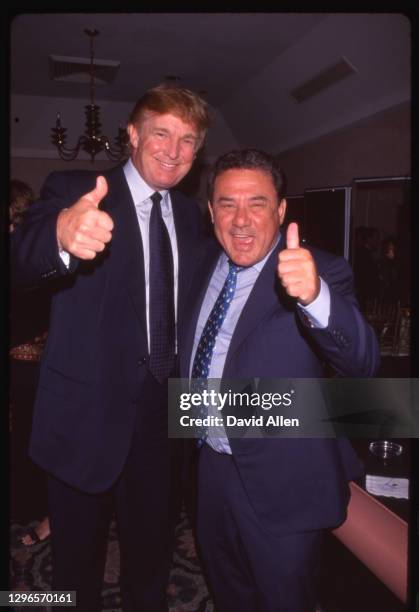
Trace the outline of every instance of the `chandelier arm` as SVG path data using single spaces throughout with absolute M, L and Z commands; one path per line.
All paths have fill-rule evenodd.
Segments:
M 66 161 L 70 161 L 74 160 L 77 156 L 85 140 L 85 136 L 80 136 L 74 148 L 70 148 L 62 144 L 57 146 L 58 152 L 61 158 Z
M 110 150 L 106 149 L 105 148 L 105 153 L 108 158 L 112 161 L 123 161 L 125 158 L 125 154 L 124 156 L 123 152 L 114 152 Z
M 100 139 L 103 145 L 103 149 L 106 155 L 110 160 L 115 161 L 121 161 L 128 156 L 125 143 L 120 134 L 116 139 L 115 137 L 116 142 L 114 148 L 110 143 L 110 139 L 105 135 L 101 135 Z

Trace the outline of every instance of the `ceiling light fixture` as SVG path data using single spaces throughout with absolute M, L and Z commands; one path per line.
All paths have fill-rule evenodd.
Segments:
M 128 145 L 128 137 L 125 128 L 119 127 L 114 146 L 112 147 L 107 136 L 101 133 L 100 108 L 95 102 L 95 81 L 94 58 L 94 39 L 100 32 L 95 29 L 84 29 L 85 34 L 90 38 L 90 104 L 85 107 L 86 121 L 85 125 L 86 127 L 85 132 L 78 139 L 76 146 L 73 149 L 66 146 L 67 133 L 67 128 L 62 126 L 60 113 L 57 114 L 55 127 L 52 128 L 52 142 L 57 148 L 60 158 L 66 161 L 70 161 L 75 160 L 81 149 L 90 155 L 91 161 L 94 164 L 95 156 L 103 151 L 111 161 L 120 161 L 128 156 L 127 143 Z

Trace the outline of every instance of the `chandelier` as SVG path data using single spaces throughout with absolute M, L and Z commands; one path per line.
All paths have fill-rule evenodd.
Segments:
M 90 104 L 85 107 L 86 122 L 85 124 L 86 128 L 84 132 L 78 139 L 76 146 L 73 149 L 66 146 L 67 133 L 67 128 L 62 126 L 60 113 L 57 114 L 55 127 L 52 128 L 52 132 L 51 141 L 57 148 L 60 158 L 66 161 L 70 161 L 75 160 L 81 149 L 90 155 L 91 161 L 93 164 L 96 155 L 103 151 L 111 161 L 120 161 L 128 156 L 127 152 L 128 138 L 125 128 L 118 127 L 118 135 L 114 139 L 116 144 L 112 147 L 107 136 L 102 134 L 101 130 L 100 113 L 100 108 L 95 102 L 95 81 L 94 58 L 94 39 L 100 32 L 95 29 L 85 29 L 84 31 L 90 40 Z

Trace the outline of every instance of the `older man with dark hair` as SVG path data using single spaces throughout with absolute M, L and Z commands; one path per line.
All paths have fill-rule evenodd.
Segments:
M 297 224 L 291 222 L 285 235 L 281 230 L 286 213 L 285 184 L 277 159 L 261 151 L 247 149 L 228 153 L 217 160 L 208 180 L 209 207 L 218 243 L 208 250 L 207 260 L 200 268 L 192 292 L 198 297 L 188 313 L 190 325 L 181 359 L 181 374 L 192 378 L 237 380 L 253 378 L 266 379 L 323 377 L 325 361 L 343 376 L 372 376 L 377 369 L 379 360 L 378 344 L 373 331 L 362 317 L 353 294 L 351 270 L 345 260 L 315 249 L 300 247 Z M 339 525 L 344 520 L 349 499 L 348 481 L 360 475 L 360 466 L 348 441 L 344 439 L 228 437 L 228 432 L 209 426 L 199 458 L 198 536 L 218 612 L 314 612 L 316 604 L 315 576 L 323 530 Z

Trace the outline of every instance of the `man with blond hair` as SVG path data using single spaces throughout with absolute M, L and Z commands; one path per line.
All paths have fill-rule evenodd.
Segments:
M 42 361 L 30 450 L 32 459 L 49 473 L 49 508 L 51 523 L 53 559 L 53 590 L 76 590 L 78 611 L 101 610 L 100 596 L 106 555 L 107 534 L 113 508 L 116 512 L 120 543 L 122 604 L 125 611 L 156 612 L 167 610 L 166 589 L 171 554 L 172 522 L 170 509 L 175 482 L 176 453 L 169 443 L 167 433 L 167 378 L 176 374 L 177 350 L 183 327 L 182 315 L 199 244 L 201 216 L 193 202 L 173 189 L 189 171 L 205 137 L 208 124 L 207 104 L 198 96 L 187 89 L 159 86 L 148 91 L 134 106 L 127 128 L 132 152 L 127 163 L 105 172 L 76 171 L 52 173 L 43 187 L 41 201 L 34 205 L 25 223 L 14 233 L 11 253 L 15 280 L 22 285 L 31 286 L 62 277 L 62 287 L 53 300 L 50 332 Z

